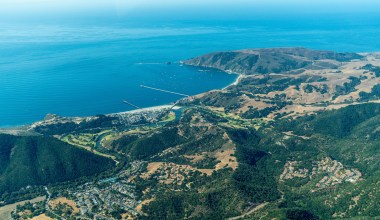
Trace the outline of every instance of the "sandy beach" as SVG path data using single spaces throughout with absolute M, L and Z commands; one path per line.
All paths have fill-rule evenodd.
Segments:
M 237 85 L 240 81 L 243 77 L 244 78 L 245 77 L 241 74 L 240 74 L 229 72 L 226 73 L 233 74 L 237 75 L 239 76 L 235 79 L 236 80 L 222 89 L 223 90 L 224 90 L 231 86 Z
M 134 110 L 127 111 L 115 113 L 107 114 L 107 116 L 117 115 L 124 114 L 136 114 L 144 112 L 147 112 L 158 111 L 172 108 L 174 106 L 172 105 L 161 105 L 157 106 L 149 107 L 146 108 L 142 108 Z

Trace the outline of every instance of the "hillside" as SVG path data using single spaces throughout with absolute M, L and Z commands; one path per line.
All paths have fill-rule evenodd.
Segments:
M 14 191 L 29 185 L 40 185 L 71 180 L 77 178 L 96 174 L 112 167 L 113 162 L 107 158 L 101 157 L 50 137 L 41 137 L 37 136 L 21 137 L 0 134 L 0 191 L 1 195 L 5 191 Z
M 117 160 L 117 168 L 108 170 L 104 175 L 92 176 L 85 180 L 51 184 L 48 189 L 52 194 L 52 201 L 63 201 L 62 205 L 49 205 L 50 209 L 42 212 L 51 216 L 58 215 L 65 218 L 114 219 L 285 219 L 293 220 L 310 219 L 377 219 L 380 215 L 379 201 L 380 197 L 380 148 L 380 90 L 380 60 L 377 54 L 338 53 L 326 51 L 316 51 L 299 48 L 249 50 L 202 56 L 198 61 L 209 57 L 224 67 L 242 71 L 237 83 L 221 90 L 215 90 L 181 100 L 174 108 L 153 109 L 102 116 L 67 118 L 53 115 L 28 127 L 28 132 L 42 135 L 38 137 L 17 137 L 6 135 L 0 136 L 3 155 L 0 161 L 2 178 L 12 184 L 13 178 L 17 178 L 13 167 L 18 167 L 17 173 L 37 182 L 47 177 L 58 178 L 52 170 L 59 170 L 68 176 L 85 175 L 89 164 L 99 164 L 104 163 L 91 152 Z M 42 167 L 38 158 L 55 158 Z M 263 64 L 274 64 L 266 67 L 267 73 L 258 71 Z M 14 165 L 13 158 L 23 162 Z M 20 208 L 28 210 L 28 205 Z M 21 190 L 17 194 L 26 194 Z
M 220 219 L 235 216 L 250 211 L 260 204 L 265 206 L 254 212 L 252 219 L 270 219 L 274 218 L 287 219 L 306 219 L 302 216 L 309 216 L 307 219 L 330 219 L 334 217 L 379 216 L 379 206 L 377 202 L 380 197 L 378 169 L 380 165 L 377 159 L 380 155 L 376 133 L 380 104 L 365 104 L 352 106 L 310 116 L 304 116 L 294 121 L 289 119 L 280 120 L 268 126 L 263 126 L 259 129 L 231 127 L 234 123 L 232 119 L 227 123 L 221 118 L 210 121 L 210 113 L 205 112 L 199 115 L 194 112 L 187 112 L 185 115 L 194 119 L 185 123 L 190 125 L 190 133 L 184 132 L 190 139 L 174 147 L 165 150 L 166 154 L 158 154 L 153 160 L 166 162 L 168 167 L 175 167 L 174 163 L 185 164 L 197 169 L 199 165 L 193 163 L 194 159 L 211 151 L 210 146 L 217 152 L 222 143 L 217 144 L 218 137 L 208 138 L 209 142 L 205 145 L 190 141 L 194 139 L 191 133 L 199 134 L 209 134 L 201 130 L 196 132 L 196 118 L 200 118 L 202 125 L 208 125 L 208 131 L 225 132 L 235 147 L 233 155 L 225 167 L 212 175 L 201 177 L 184 176 L 186 185 L 192 180 L 193 188 L 179 187 L 180 193 L 169 189 L 179 183 L 166 182 L 162 171 L 170 172 L 171 168 L 158 170 L 151 174 L 158 182 L 151 186 L 156 181 L 152 180 L 148 187 L 166 189 L 165 194 L 147 193 L 157 198 L 142 210 L 149 214 L 149 219 L 182 219 L 191 218 Z M 215 169 L 221 160 L 214 156 L 215 163 L 207 168 Z M 239 165 L 236 169 L 231 169 L 231 163 L 236 159 Z M 303 127 L 307 127 L 313 132 L 304 132 Z M 201 156 L 198 161 L 203 162 L 206 158 Z M 186 128 L 184 120 L 179 126 Z M 373 134 L 368 138 L 369 130 Z
M 227 63 L 233 63 L 237 67 L 228 71 L 237 72 L 241 74 L 238 82 L 222 91 L 213 91 L 196 96 L 195 103 L 216 108 L 228 114 L 237 115 L 242 118 L 249 119 L 265 118 L 269 120 L 282 117 L 296 117 L 318 111 L 341 108 L 350 105 L 366 102 L 378 102 L 380 95 L 378 89 L 380 82 L 379 68 L 380 64 L 377 54 L 370 54 L 339 53 L 324 51 L 313 51 L 306 49 L 294 48 L 296 49 L 271 49 L 243 50 L 272 54 L 277 61 L 273 62 L 269 60 L 264 62 L 272 65 L 281 59 L 282 66 L 280 72 L 270 69 L 265 75 L 250 66 L 235 60 L 226 59 Z M 337 64 L 333 66 L 329 65 L 307 66 L 300 68 L 296 67 L 291 70 L 285 66 L 297 62 L 300 58 L 308 60 L 313 65 L 320 61 Z M 198 63 L 190 60 L 184 62 L 193 65 L 205 66 L 203 62 Z M 226 68 L 219 67 L 216 61 L 212 67 L 226 70 Z M 210 55 L 204 55 L 194 60 L 202 60 Z M 287 61 L 282 59 L 283 56 L 290 56 Z M 246 56 L 250 56 L 249 52 L 244 52 Z

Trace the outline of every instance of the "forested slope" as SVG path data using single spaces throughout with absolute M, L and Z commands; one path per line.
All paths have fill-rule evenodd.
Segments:
M 41 137 L 37 136 L 21 137 L 0 134 L 0 192 L 17 190 L 22 187 L 30 185 L 38 185 L 51 183 L 74 179 L 79 177 L 92 175 L 103 171 L 113 166 L 113 161 L 107 158 L 101 157 L 89 152 L 70 145 L 50 137 Z

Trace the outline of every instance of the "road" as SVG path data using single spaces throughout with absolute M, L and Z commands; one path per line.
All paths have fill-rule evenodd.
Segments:
M 269 204 L 269 202 L 264 202 L 266 203 L 263 203 L 253 208 L 247 212 L 239 216 L 234 217 L 230 218 L 227 219 L 230 220 L 234 220 L 241 219 L 247 217 L 253 213 L 259 210 L 260 209 L 264 208 L 265 206 Z
M 51 213 L 59 219 L 66 220 L 66 219 L 55 213 L 51 210 L 50 211 L 49 202 L 51 198 L 51 194 L 46 186 L 44 186 L 44 188 L 48 196 L 47 197 L 46 206 L 45 204 L 46 211 L 50 212 Z

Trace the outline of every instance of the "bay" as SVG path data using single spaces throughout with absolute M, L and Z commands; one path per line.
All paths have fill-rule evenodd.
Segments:
M 281 47 L 306 47 L 314 49 L 360 52 L 380 51 L 380 43 L 377 39 L 380 33 L 380 16 L 362 17 L 358 16 L 345 17 L 345 20 L 333 19 L 318 20 L 308 17 L 304 19 L 255 19 L 248 21 L 214 22 L 164 22 L 157 24 L 147 21 L 137 24 L 121 21 L 98 24 L 94 23 L 82 24 L 63 23 L 55 24 L 0 24 L 0 127 L 28 124 L 41 119 L 49 112 L 64 116 L 84 116 L 133 110 L 130 106 L 126 105 L 121 101 L 126 100 L 140 107 L 148 107 L 173 102 L 181 97 L 174 95 L 141 88 L 140 84 L 191 95 L 227 86 L 235 80 L 237 76 L 217 71 L 179 65 L 179 61 L 210 52 L 248 48 Z

